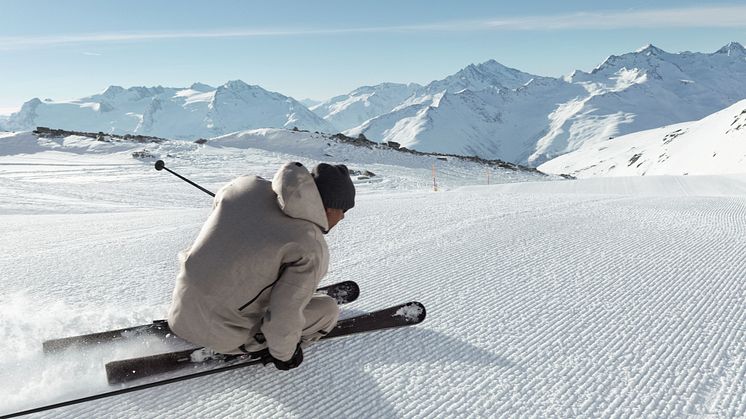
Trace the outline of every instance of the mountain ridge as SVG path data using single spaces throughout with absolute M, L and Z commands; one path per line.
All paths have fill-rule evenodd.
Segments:
M 496 154 L 502 159 L 536 166 L 557 156 L 577 149 L 584 144 L 602 141 L 611 137 L 679 122 L 697 119 L 730 105 L 746 97 L 746 87 L 740 80 L 746 79 L 746 61 L 737 53 L 744 48 L 735 41 L 713 53 L 670 53 L 650 44 L 636 51 L 618 56 L 612 55 L 589 73 L 577 70 L 569 76 L 558 78 L 534 76 L 522 86 L 504 89 L 503 83 L 492 82 L 492 87 L 509 92 L 530 95 L 532 90 L 525 88 L 532 83 L 552 86 L 531 98 L 524 98 L 535 105 L 525 107 L 526 113 L 504 118 L 491 124 L 490 137 L 461 139 L 464 144 L 476 142 L 504 144 L 513 143 L 510 147 L 498 147 L 503 150 L 514 150 L 508 154 Z M 401 142 L 403 146 L 433 150 L 448 142 L 451 134 L 432 132 L 433 121 L 414 121 L 415 115 L 424 118 L 427 112 L 418 112 L 429 106 L 439 106 L 432 99 L 433 91 L 418 98 L 410 98 L 409 103 L 418 103 L 419 109 L 410 109 L 406 121 L 388 117 L 380 117 L 344 131 L 349 134 L 364 134 L 367 138 Z M 458 119 L 443 120 L 439 125 L 454 125 L 462 131 L 473 129 Z M 510 115 L 513 102 L 494 103 L 504 115 Z M 419 128 L 402 133 L 401 123 Z M 449 150 L 453 152 L 468 153 L 471 148 L 465 144 L 460 150 Z M 483 90 L 483 86 L 476 82 L 470 90 Z M 475 106 L 468 110 L 476 113 L 480 110 Z M 536 116 L 542 114 L 546 118 L 543 122 Z M 552 102 L 547 103 L 547 95 L 551 97 Z
M 298 101 L 276 92 L 268 91 L 257 85 L 250 85 L 240 80 L 233 80 L 216 87 L 197 82 L 186 88 L 156 86 L 152 87 L 136 86 L 125 88 L 115 85 L 110 86 L 100 93 L 70 101 L 43 102 L 37 97 L 25 103 L 19 112 L 10 115 L 4 125 L 11 130 L 29 130 L 39 126 L 52 126 L 63 129 L 97 131 L 114 134 L 138 134 L 183 139 L 195 139 L 203 137 L 211 137 L 241 130 L 259 128 L 297 128 L 322 131 L 335 131 L 333 126 L 314 114 Z
M 5 119 L 4 126 L 9 130 L 32 129 L 37 125 L 118 133 L 129 133 L 188 139 L 211 137 L 245 129 L 264 128 L 297 128 L 325 132 L 340 132 L 352 136 L 364 135 L 375 142 L 394 141 L 408 148 L 429 152 L 444 152 L 510 161 L 535 167 L 555 157 L 610 138 L 667 125 L 699 119 L 733 104 L 746 97 L 746 50 L 739 42 L 731 42 L 712 53 L 691 52 L 669 53 L 651 43 L 633 52 L 608 57 L 590 72 L 579 70 L 559 78 L 534 75 L 506 66 L 493 59 L 477 64 L 470 64 L 453 74 L 425 85 L 386 82 L 371 86 L 363 86 L 308 108 L 293 98 L 236 80 L 214 87 L 195 82 L 188 88 L 111 86 L 99 94 L 68 102 L 43 102 L 37 98 L 25 103 L 20 111 Z

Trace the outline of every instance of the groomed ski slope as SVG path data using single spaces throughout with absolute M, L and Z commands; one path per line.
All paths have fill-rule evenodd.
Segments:
M 324 284 L 352 278 L 362 286 L 361 299 L 345 308 L 350 314 L 412 300 L 423 302 L 429 317 L 419 326 L 324 342 L 307 351 L 304 364 L 293 372 L 280 372 L 271 367 L 240 370 L 47 412 L 37 417 L 121 417 L 144 418 L 191 417 L 544 417 L 672 417 L 690 415 L 737 417 L 746 413 L 746 176 L 618 178 L 486 185 L 469 169 L 452 170 L 450 183 L 434 193 L 429 187 L 430 166 L 379 165 L 379 182 L 373 186 L 360 182 L 357 205 L 328 236 L 333 263 Z M 141 323 L 165 316 L 176 272 L 176 253 L 190 244 L 210 210 L 210 197 L 165 173 L 159 173 L 125 155 L 38 151 L 0 156 L 1 232 L 0 272 L 3 288 L 0 298 L 0 414 L 111 390 L 103 374 L 104 361 L 166 350 L 160 343 L 117 345 L 47 357 L 40 354 L 43 339 Z M 239 172 L 270 174 L 288 154 L 253 151 L 203 151 L 183 153 L 174 169 L 213 189 Z M 362 167 L 350 153 L 346 164 Z M 317 159 L 300 158 L 310 166 Z

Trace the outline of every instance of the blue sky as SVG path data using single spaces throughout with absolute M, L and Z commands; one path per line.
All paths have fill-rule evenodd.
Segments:
M 389 81 L 427 83 L 454 73 L 469 64 L 492 60 L 537 75 L 562 76 L 576 69 L 590 71 L 609 55 L 627 53 L 650 43 L 670 52 L 691 51 L 712 52 L 733 40 L 746 45 L 746 2 L 725 2 L 704 5 L 700 2 L 635 0 L 602 4 L 597 1 L 523 1 L 519 2 L 411 0 L 343 1 L 166 1 L 0 0 L 0 114 L 7 113 L 33 97 L 61 100 L 78 98 L 102 91 L 109 85 L 134 86 L 187 86 L 196 81 L 216 86 L 237 79 L 298 98 L 326 99 L 361 86 Z

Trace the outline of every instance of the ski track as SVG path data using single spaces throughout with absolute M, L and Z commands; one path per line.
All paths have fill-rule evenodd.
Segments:
M 473 187 L 442 192 L 364 193 L 346 219 L 328 237 L 333 263 L 322 285 L 351 278 L 361 285 L 361 299 L 345 308 L 349 312 L 369 311 L 408 300 L 420 300 L 428 309 L 428 319 L 416 327 L 372 333 L 324 342 L 308 350 L 303 367 L 288 373 L 260 367 L 240 370 L 46 412 L 34 417 L 227 417 L 663 417 L 700 416 L 737 417 L 746 415 L 746 196 L 703 196 L 692 193 L 664 197 L 589 193 L 547 193 L 513 184 L 507 193 L 502 186 Z M 3 234 L 0 261 L 4 291 L 0 300 L 0 350 L 11 355 L 0 361 L 0 414 L 110 390 L 103 377 L 103 362 L 161 348 L 103 348 L 81 354 L 69 353 L 45 362 L 40 349 L 42 339 L 140 323 L 165 316 L 177 267 L 176 253 L 192 241 L 209 212 L 210 200 L 189 189 L 156 204 L 149 200 L 119 202 L 117 213 L 99 213 L 95 204 L 81 213 L 23 214 L 23 204 L 9 203 L 0 223 Z M 15 185 L 22 191 L 42 178 L 22 173 L 16 183 L 0 177 L 2 191 Z M 82 199 L 78 183 L 61 183 L 58 192 Z M 89 193 L 108 199 L 115 196 L 100 185 Z M 129 191 L 147 190 L 148 180 L 139 180 Z M 174 189 L 158 180 L 155 191 Z
M 559 206 L 547 206 L 547 213 L 533 212 L 530 216 L 505 221 L 527 237 L 499 238 L 500 227 L 485 231 L 486 221 L 481 219 L 471 228 L 461 222 L 459 234 L 444 234 L 448 255 L 427 266 L 417 264 L 417 256 L 406 262 L 400 277 L 422 276 L 423 269 L 440 273 L 441 282 L 450 270 L 453 278 L 483 279 L 498 289 L 475 296 L 467 291 L 463 296 L 457 286 L 454 301 L 446 307 L 438 307 L 429 319 L 453 331 L 464 327 L 462 318 L 432 320 L 440 314 L 462 312 L 462 304 L 490 312 L 494 324 L 477 322 L 478 329 L 464 340 L 474 343 L 488 336 L 503 336 L 494 344 L 503 358 L 521 360 L 511 370 L 527 379 L 506 391 L 492 391 L 490 412 L 510 414 L 535 412 L 537 405 L 561 417 L 585 414 L 608 416 L 676 416 L 708 413 L 697 407 L 713 390 L 711 383 L 733 367 L 719 348 L 743 348 L 744 332 L 731 329 L 743 318 L 744 287 L 740 278 L 746 267 L 743 239 L 743 200 L 706 212 L 717 200 L 703 198 L 693 204 L 663 201 L 607 200 L 563 211 Z M 474 235 L 494 237 L 496 244 L 485 250 L 483 241 L 470 241 Z M 741 400 L 728 414 L 743 414 L 743 382 Z M 625 275 L 634 275 L 633 287 L 625 283 Z M 493 263 L 484 265 L 485 256 L 493 253 Z M 629 229 L 629 219 L 642 221 Z M 468 220 L 477 214 L 458 214 Z M 569 221 L 574 229 L 562 228 Z M 594 221 L 589 225 L 583 221 L 586 217 Z

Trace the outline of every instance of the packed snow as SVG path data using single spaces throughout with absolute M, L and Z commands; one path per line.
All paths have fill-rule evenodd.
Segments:
M 104 375 L 104 362 L 169 350 L 158 340 L 137 341 L 43 356 L 42 340 L 139 324 L 165 317 L 177 269 L 177 253 L 191 243 L 210 211 L 212 198 L 171 175 L 153 170 L 154 159 L 134 159 L 131 153 L 145 148 L 172 169 L 214 191 L 240 173 L 270 177 L 284 161 L 331 161 L 376 174 L 353 177 L 359 192 L 356 206 L 327 237 L 333 262 L 323 284 L 352 279 L 361 285 L 361 298 L 343 309 L 344 317 L 409 301 L 422 301 L 429 315 L 421 325 L 324 341 L 307 350 L 302 367 L 286 373 L 267 367 L 253 367 L 40 413 L 37 417 L 60 418 L 95 417 L 596 417 L 667 417 L 696 416 L 737 417 L 746 415 L 746 186 L 746 174 L 719 176 L 686 176 L 552 180 L 536 174 L 494 170 L 487 186 L 484 165 L 321 141 L 315 134 L 269 129 L 232 134 L 203 144 L 168 142 L 146 145 L 78 138 L 38 139 L 29 133 L 0 135 L 0 226 L 2 234 L 0 316 L 0 415 L 111 390 Z M 432 190 L 433 165 L 439 190 Z

